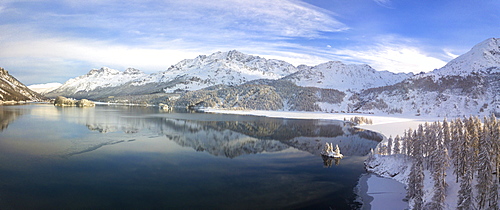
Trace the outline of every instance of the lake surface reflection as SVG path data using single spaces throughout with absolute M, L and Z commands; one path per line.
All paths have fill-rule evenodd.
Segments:
M 380 134 L 355 128 L 338 121 L 280 119 L 262 117 L 196 113 L 165 113 L 155 108 L 98 106 L 94 108 L 56 107 L 49 105 L 32 104 L 23 106 L 0 106 L 0 209 L 195 209 L 292 209 L 299 208 L 322 209 L 350 209 L 355 207 L 353 190 L 360 174 L 364 172 L 363 161 L 370 148 L 374 148 L 383 139 Z M 323 161 L 319 153 L 326 141 L 338 144 L 345 157 L 336 165 Z

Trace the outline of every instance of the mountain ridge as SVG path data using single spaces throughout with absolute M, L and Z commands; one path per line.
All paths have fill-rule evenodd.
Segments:
M 282 79 L 289 80 L 303 87 L 313 87 L 345 90 L 349 89 L 356 90 L 391 84 L 413 75 L 411 74 L 397 74 L 384 71 L 377 71 L 367 65 L 344 64 L 338 61 L 334 62 L 329 62 L 312 67 L 303 65 L 296 67 L 284 61 L 273 59 L 266 59 L 258 56 L 248 55 L 235 50 L 225 52 L 216 52 L 210 55 L 200 55 L 193 59 L 185 59 L 171 66 L 167 70 L 151 74 L 135 74 L 136 78 L 120 79 L 126 73 L 102 67 L 101 70 L 92 70 L 87 74 L 69 80 L 62 86 L 46 95 L 51 98 L 60 95 L 76 98 L 89 98 L 94 99 L 106 97 L 106 95 L 124 95 L 119 92 L 126 91 L 129 95 L 155 93 L 180 93 L 197 90 L 217 85 L 237 86 L 254 80 L 265 79 L 275 80 Z M 322 85 L 308 80 L 303 80 L 299 77 L 312 74 L 323 75 L 321 79 Z M 340 75 L 346 75 L 343 79 L 344 83 L 333 84 L 334 82 L 327 80 Z M 367 72 L 371 75 L 370 79 L 360 79 L 360 76 Z M 345 71 L 356 72 L 348 76 Z M 349 84 L 348 88 L 341 88 Z M 379 82 L 374 82 L 376 77 Z
M 457 116 L 465 114 L 482 114 L 493 113 L 500 114 L 500 73 L 500 38 L 490 38 L 476 45 L 469 51 L 459 56 L 440 68 L 427 73 L 421 73 L 416 75 L 375 70 L 368 65 L 345 64 L 338 61 L 332 61 L 313 66 L 300 65 L 296 67 L 283 61 L 262 58 L 258 56 L 248 55 L 235 50 L 226 52 L 217 52 L 210 55 L 200 55 L 193 59 L 185 59 L 163 71 L 151 74 L 141 74 L 136 78 L 122 82 L 115 86 L 109 85 L 101 85 L 89 80 L 81 82 L 82 86 L 75 92 L 61 89 L 51 92 L 76 98 L 85 97 L 96 99 L 117 95 L 152 94 L 181 94 L 180 99 L 176 101 L 166 97 L 155 102 L 165 101 L 169 106 L 188 107 L 201 107 L 206 106 L 218 108 L 263 109 L 297 111 L 356 112 L 446 116 Z M 108 75 L 121 74 L 110 70 Z M 94 71 L 91 75 L 98 74 Z

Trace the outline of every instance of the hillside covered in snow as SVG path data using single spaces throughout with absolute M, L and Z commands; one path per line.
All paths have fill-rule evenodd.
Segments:
M 301 65 L 297 67 L 283 61 L 262 58 L 258 56 L 247 55 L 237 51 L 219 52 L 209 55 L 201 55 L 193 59 L 187 59 L 169 67 L 166 71 L 149 74 L 145 74 L 138 70 L 128 69 L 123 72 L 106 68 L 91 70 L 88 74 L 69 80 L 60 87 L 46 94 L 49 98 L 59 95 L 76 98 L 88 98 L 96 100 L 105 100 L 111 96 L 121 96 L 163 94 L 180 94 L 179 100 L 166 100 L 167 97 L 147 102 L 152 103 L 166 102 L 170 106 L 185 108 L 204 107 L 235 109 L 341 112 L 385 113 L 392 114 L 440 116 L 459 116 L 465 114 L 480 114 L 499 113 L 500 107 L 500 42 L 498 38 L 490 38 L 476 45 L 468 52 L 456 58 L 443 67 L 430 72 L 416 75 L 378 71 L 367 65 L 355 65 L 332 61 L 314 66 Z
M 248 55 L 234 50 L 227 52 L 217 52 L 210 55 L 201 55 L 193 59 L 187 59 L 171 66 L 166 71 L 150 74 L 146 74 L 134 69 L 128 69 L 123 72 L 105 67 L 98 70 L 94 69 L 87 74 L 69 80 L 60 87 L 46 94 L 49 98 L 61 95 L 68 97 L 97 99 L 112 96 L 160 93 L 182 93 L 219 85 L 235 86 L 262 79 L 271 80 L 286 80 L 302 87 L 313 87 L 327 89 L 348 90 L 358 90 L 392 84 L 409 77 L 409 74 L 396 74 L 385 71 L 379 72 L 366 65 L 346 65 L 339 62 L 330 62 L 313 67 L 303 65 L 296 67 L 284 61 L 262 58 L 258 56 Z
M 466 114 L 487 114 L 492 113 L 499 114 L 500 110 L 500 39 L 496 38 L 492 38 L 482 42 L 475 46 L 468 52 L 456 58 L 441 68 L 425 74 L 420 74 L 393 85 L 363 90 L 358 94 L 350 98 L 353 110 L 392 113 L 409 113 L 417 115 L 448 116 L 458 116 Z

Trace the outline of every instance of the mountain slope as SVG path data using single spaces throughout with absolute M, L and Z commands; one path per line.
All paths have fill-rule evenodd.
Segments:
M 443 67 L 427 75 L 443 76 L 454 75 L 461 76 L 465 76 L 469 75 L 473 73 L 496 73 L 500 72 L 500 38 L 490 38 L 474 46 L 471 50 L 464 54 L 458 57 L 451 61 Z
M 357 91 L 365 89 L 390 85 L 397 83 L 414 75 L 412 74 L 405 74 L 401 73 L 397 74 L 386 71 L 377 71 L 368 65 L 345 64 L 338 61 L 332 61 L 312 67 L 304 66 L 299 66 L 299 71 L 282 79 L 291 81 L 300 86 L 311 87 L 315 87 L 329 89 L 335 89 L 343 91 L 351 90 L 352 91 Z
M 39 94 L 31 90 L 12 76 L 4 69 L 0 67 L 0 101 L 40 101 L 43 97 Z
M 451 61 L 443 67 L 428 73 L 417 75 L 400 83 L 393 85 L 365 90 L 350 98 L 350 105 L 353 110 L 379 112 L 412 114 L 419 115 L 448 116 L 456 116 L 472 114 L 479 114 L 500 113 L 500 43 L 498 38 L 491 38 L 476 45 L 468 52 Z
M 26 86 L 30 89 L 36 92 L 41 94 L 45 94 L 58 88 L 64 84 L 58 83 L 46 83 L 44 84 L 37 84 Z
M 50 92 L 45 96 L 52 97 L 59 95 L 76 98 L 89 98 L 94 99 L 112 96 L 146 94 L 165 92 L 168 93 L 190 91 L 221 84 L 226 85 L 238 85 L 256 79 L 277 79 L 295 72 L 296 68 L 292 65 L 282 61 L 270 59 L 270 60 L 256 56 L 248 55 L 235 51 L 228 52 L 217 52 L 209 56 L 201 55 L 193 59 L 186 59 L 170 67 L 165 71 L 148 75 L 134 69 L 128 69 L 124 72 L 107 68 L 102 68 L 98 70 L 91 70 L 88 74 L 69 80 L 60 87 Z
M 292 65 L 283 61 L 262 58 L 258 56 L 248 55 L 234 50 L 227 52 L 217 52 L 208 56 L 204 55 L 200 55 L 194 59 L 186 59 L 168 68 L 166 71 L 151 75 L 147 80 L 134 82 L 138 86 L 147 83 L 158 83 L 169 84 L 164 90 L 167 92 L 196 90 L 215 85 L 238 85 L 256 79 L 278 79 L 297 71 L 297 69 Z
M 131 81 L 143 78 L 147 76 L 147 74 L 145 74 L 139 70 L 131 68 L 127 69 L 123 72 L 105 67 L 99 69 L 92 69 L 85 75 L 80 76 L 69 80 L 62 85 L 56 89 L 46 94 L 47 97 L 55 97 L 61 95 L 70 97 L 79 98 L 88 97 L 89 95 L 98 94 L 101 89 L 110 88 L 114 88 L 119 87 Z
M 396 83 L 408 77 L 406 74 L 395 74 L 387 72 L 379 72 L 366 65 L 346 65 L 339 62 L 330 62 L 313 67 L 303 66 L 296 67 L 284 61 L 262 58 L 258 56 L 248 55 L 234 50 L 227 52 L 217 52 L 210 55 L 201 55 L 193 59 L 186 59 L 170 67 L 166 71 L 155 73 L 149 75 L 138 72 L 132 75 L 125 72 L 104 68 L 97 70 L 91 70 L 88 74 L 69 80 L 61 87 L 45 95 L 51 97 L 62 95 L 67 97 L 96 99 L 111 96 L 133 95 L 159 93 L 180 93 L 197 90 L 216 85 L 237 86 L 251 81 L 263 79 L 272 80 L 282 79 L 294 82 L 300 86 L 314 87 L 343 90 L 347 89 L 356 90 Z M 321 83 L 314 83 L 317 79 Z
M 468 52 L 456 58 L 443 67 L 432 72 L 415 75 L 409 74 L 396 74 L 384 71 L 376 71 L 368 65 L 351 65 L 332 61 L 312 67 L 303 65 L 296 67 L 283 61 L 271 60 L 241 53 L 237 51 L 218 52 L 208 56 L 199 56 L 193 59 L 184 60 L 162 72 L 148 75 L 142 74 L 128 80 L 117 81 L 114 75 L 123 74 L 114 72 L 91 79 L 93 83 L 89 85 L 89 76 L 84 76 L 68 81 L 68 87 L 79 87 L 78 91 L 59 88 L 57 94 L 78 98 L 101 98 L 111 96 L 159 93 L 184 93 L 178 101 L 169 101 L 169 105 L 184 107 L 207 106 L 211 107 L 309 111 L 348 112 L 357 111 L 379 113 L 397 113 L 414 115 L 453 116 L 496 113 L 500 115 L 500 50 L 500 38 L 490 38 L 476 45 Z M 87 80 L 87 83 L 79 81 Z

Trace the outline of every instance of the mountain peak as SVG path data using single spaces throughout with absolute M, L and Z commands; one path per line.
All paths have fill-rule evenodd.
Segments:
M 208 58 L 215 59 L 229 60 L 238 61 L 242 61 L 252 59 L 258 59 L 261 57 L 246 54 L 236 50 L 229 50 L 231 51 L 223 52 L 219 51 L 209 55 Z M 203 59 L 207 58 L 207 56 L 199 56 L 199 58 L 203 58 Z
M 339 90 L 344 91 L 348 90 L 357 91 L 359 90 L 395 84 L 411 76 L 411 74 L 397 74 L 385 71 L 377 71 L 370 66 L 365 64 L 345 64 L 339 61 L 328 61 L 330 62 L 323 63 L 313 67 L 304 66 L 300 66 L 299 71 L 284 78 L 283 79 L 291 81 L 300 86 L 305 86 Z
M 113 69 L 106 67 L 102 67 L 99 69 L 94 69 L 90 70 L 88 74 L 86 75 L 93 75 L 106 73 L 104 74 L 118 74 L 121 72 L 118 70 Z
M 127 68 L 124 72 L 124 74 L 143 74 L 143 72 L 137 69 L 133 68 Z
M 435 74 L 439 76 L 454 75 L 465 76 L 470 74 L 474 72 L 478 72 L 489 73 L 492 71 L 500 71 L 497 66 L 500 66 L 500 38 L 489 38 L 478 44 L 474 46 L 471 50 L 464 54 L 454 59 L 440 69 L 434 71 L 430 75 Z
M 489 38 L 480 43 L 475 45 L 472 49 L 471 51 L 480 51 L 478 50 L 487 51 L 494 51 L 499 52 L 500 50 L 500 38 Z

